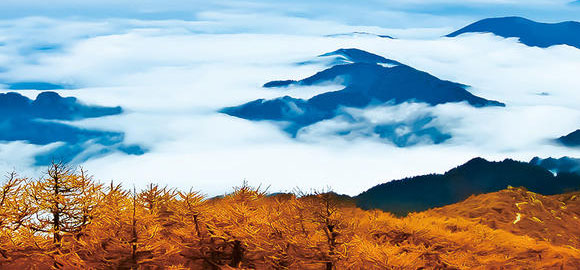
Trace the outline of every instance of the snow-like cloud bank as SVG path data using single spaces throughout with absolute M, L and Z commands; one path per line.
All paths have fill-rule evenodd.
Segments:
M 115 154 L 90 161 L 83 165 L 104 182 L 113 179 L 129 184 L 143 185 L 148 182 L 157 182 L 185 188 L 192 186 L 213 195 L 223 193 L 246 178 L 252 184 L 272 184 L 271 191 L 315 187 L 332 186 L 337 192 L 355 194 L 377 184 L 394 178 L 445 171 L 476 156 L 497 160 L 509 157 L 527 161 L 534 156 L 580 156 L 580 151 L 555 145 L 550 139 L 566 134 L 580 127 L 580 96 L 577 89 L 580 84 L 580 50 L 565 45 L 544 49 L 527 47 L 512 39 L 504 39 L 488 34 L 465 35 L 457 38 L 439 38 L 442 29 L 398 29 L 399 37 L 421 37 L 421 39 L 402 38 L 393 40 L 371 36 L 324 36 L 330 34 L 358 31 L 392 34 L 393 29 L 380 27 L 358 27 L 334 21 L 273 15 L 261 23 L 238 14 L 206 13 L 198 21 L 117 19 L 99 20 L 33 18 L 3 21 L 0 27 L 0 80 L 43 81 L 72 85 L 80 89 L 58 91 L 63 96 L 74 96 L 87 103 L 105 106 L 122 106 L 127 112 L 119 116 L 83 120 L 75 124 L 82 127 L 125 132 L 125 143 L 143 145 L 151 151 L 141 157 Z M 434 124 L 441 126 L 454 137 L 440 145 L 421 144 L 410 148 L 400 148 L 373 138 L 344 139 L 320 130 L 300 140 L 292 140 L 272 123 L 247 121 L 216 113 L 218 109 L 260 98 L 273 98 L 285 95 L 304 98 L 323 92 L 342 88 L 338 86 L 280 89 L 263 89 L 262 83 L 281 78 L 301 79 L 323 69 L 323 63 L 299 64 L 340 48 L 358 48 L 396 60 L 444 79 L 471 85 L 470 91 L 478 96 L 507 103 L 507 107 L 475 109 L 463 104 L 446 104 L 433 107 L 403 104 L 396 108 L 376 108 L 356 112 L 369 121 L 379 123 L 387 121 L 386 116 L 406 118 L 427 114 L 436 116 Z M 0 144 L 0 171 L 16 169 L 35 175 L 38 169 L 29 167 L 31 156 L 54 146 L 32 146 L 19 142 Z M 342 124 L 338 118 L 325 123 L 327 129 Z M 30 97 L 37 96 L 37 91 L 19 91 Z

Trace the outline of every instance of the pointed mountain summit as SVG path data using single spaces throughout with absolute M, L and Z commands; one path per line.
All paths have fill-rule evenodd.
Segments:
M 221 112 L 233 116 L 250 120 L 267 120 L 284 122 L 290 124 L 285 130 L 294 136 L 302 128 L 326 120 L 331 119 L 344 114 L 344 107 L 361 109 L 373 105 L 396 105 L 406 102 L 412 102 L 425 103 L 432 106 L 452 102 L 465 102 L 474 107 L 495 106 L 506 106 L 502 103 L 478 97 L 468 92 L 465 85 L 439 79 L 429 74 L 398 62 L 381 56 L 357 49 L 341 49 L 333 52 L 324 54 L 318 57 L 333 57 L 335 65 L 300 81 L 290 80 L 274 81 L 264 84 L 265 88 L 296 86 L 313 86 L 339 82 L 346 87 L 341 90 L 323 93 L 306 100 L 286 96 L 270 100 L 260 99 L 239 106 L 224 108 Z M 419 132 L 425 132 L 420 126 Z M 435 134 L 440 137 L 440 133 Z

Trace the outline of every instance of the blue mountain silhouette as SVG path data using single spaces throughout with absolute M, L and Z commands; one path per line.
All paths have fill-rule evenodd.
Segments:
M 541 23 L 520 17 L 503 17 L 501 18 L 490 18 L 478 21 L 446 36 L 449 37 L 455 37 L 465 33 L 481 32 L 490 33 L 506 38 L 514 37 L 519 38 L 520 42 L 529 46 L 535 46 L 544 48 L 556 45 L 567 45 L 580 48 L 580 22 L 570 21 L 555 23 Z
M 580 146 L 580 129 L 577 130 L 567 135 L 561 137 L 557 139 L 558 142 L 566 146 L 571 147 L 576 147 Z
M 375 186 L 355 197 L 357 205 L 364 209 L 379 209 L 399 215 L 405 215 L 411 212 L 418 212 L 459 202 L 466 199 L 472 195 L 494 192 L 504 189 L 509 186 L 518 187 L 524 187 L 531 191 L 545 195 L 552 195 L 580 189 L 580 175 L 573 173 L 561 172 L 556 176 L 544 168 L 529 163 L 516 161 L 508 159 L 500 162 L 491 162 L 481 158 L 474 158 L 468 162 L 449 171 L 444 174 L 432 174 L 413 177 L 392 181 Z
M 538 157 L 534 157 L 530 162 L 530 164 L 536 165 L 544 168 L 552 172 L 557 174 L 562 173 L 573 173 L 580 174 L 580 159 L 568 157 L 564 157 L 557 159 L 549 157 L 551 158 L 542 159 Z
M 54 90 L 69 89 L 72 87 L 71 86 L 47 82 L 35 81 L 24 81 L 22 82 L 5 82 L 3 83 L 7 85 L 7 89 L 12 90 L 39 90 L 43 91 L 50 90 Z
M 54 159 L 65 161 L 70 161 L 89 147 L 99 148 L 98 153 L 86 154 L 86 159 L 113 151 L 119 151 L 129 154 L 142 154 L 146 151 L 139 146 L 123 144 L 124 136 L 123 132 L 114 132 L 79 128 L 62 122 L 114 115 L 122 114 L 122 107 L 108 107 L 92 106 L 83 104 L 73 97 L 62 97 L 54 92 L 42 92 L 33 100 L 14 92 L 0 94 L 0 141 L 24 141 L 37 145 L 45 145 L 61 141 L 63 145 L 36 157 L 36 165 L 46 165 Z
M 264 84 L 265 88 L 295 86 L 309 86 L 335 82 L 341 82 L 346 88 L 336 91 L 328 92 L 317 95 L 307 100 L 286 96 L 270 100 L 260 99 L 239 106 L 224 108 L 221 112 L 234 116 L 250 120 L 269 120 L 289 123 L 284 129 L 294 137 L 301 128 L 345 114 L 343 107 L 364 108 L 370 105 L 396 105 L 405 102 L 418 102 L 434 105 L 452 102 L 465 102 L 475 107 L 494 106 L 506 106 L 502 103 L 478 97 L 468 92 L 465 85 L 439 79 L 427 73 L 395 61 L 358 49 L 341 49 L 333 52 L 321 55 L 321 57 L 335 57 L 335 65 L 312 76 L 298 81 L 290 80 L 274 81 Z M 414 135 L 431 137 L 432 142 L 437 143 L 445 140 L 450 137 L 435 129 L 426 127 L 430 121 L 425 122 L 426 118 L 432 120 L 431 116 L 417 120 L 423 124 L 418 127 L 412 123 Z M 395 130 L 391 127 L 377 127 L 375 132 L 401 146 L 405 146 L 405 143 L 396 143 L 392 135 Z

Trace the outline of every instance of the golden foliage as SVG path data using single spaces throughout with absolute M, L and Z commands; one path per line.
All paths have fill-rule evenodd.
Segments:
M 507 215 L 496 218 L 496 227 L 491 225 L 491 219 L 474 218 L 473 213 L 479 211 L 473 198 L 455 205 L 399 218 L 381 211 L 363 211 L 330 192 L 267 195 L 266 191 L 243 184 L 224 197 L 208 199 L 195 191 L 184 192 L 152 184 L 140 191 L 126 189 L 113 183 L 106 185 L 93 181 L 83 170 L 79 171 L 56 162 L 47 171 L 46 177 L 33 181 L 10 174 L 0 187 L 0 269 L 580 269 L 580 250 L 564 241 L 545 241 L 540 232 L 522 233 L 527 219 L 513 225 L 514 213 L 504 210 Z M 557 223 L 558 219 L 576 217 L 580 205 L 572 195 L 562 197 L 562 203 L 553 202 L 541 196 L 523 191 L 512 190 L 499 192 L 516 201 L 505 205 L 527 215 L 536 214 L 543 223 L 534 222 L 534 226 Z M 535 210 L 527 210 L 530 204 L 545 208 L 554 218 L 548 219 Z M 555 231 L 545 235 L 551 236 L 559 233 Z

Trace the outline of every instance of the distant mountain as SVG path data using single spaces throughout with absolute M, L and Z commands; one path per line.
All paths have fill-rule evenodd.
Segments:
M 558 142 L 566 146 L 572 147 L 576 147 L 580 146 L 580 129 L 577 130 L 565 136 L 563 136 L 557 139 Z
M 7 85 L 7 89 L 10 90 L 39 90 L 43 91 L 48 90 L 56 90 L 69 89 L 72 87 L 71 86 L 47 82 L 33 81 L 24 81 L 22 82 L 6 82 L 0 83 L 0 84 L 4 84 Z
M 425 72 L 420 71 L 396 61 L 392 60 L 364 51 L 356 49 L 342 49 L 319 56 L 332 58 L 335 65 L 312 76 L 298 81 L 290 80 L 274 81 L 266 83 L 264 87 L 312 86 L 338 82 L 344 85 L 345 89 L 319 94 L 307 100 L 286 96 L 270 100 L 260 99 L 235 107 L 223 108 L 221 112 L 233 116 L 255 121 L 262 120 L 280 121 L 288 124 L 285 130 L 295 137 L 301 128 L 346 114 L 342 108 L 364 108 L 370 105 L 395 105 L 407 102 L 418 102 L 425 103 L 431 106 L 451 102 L 465 102 L 475 107 L 494 106 L 506 106 L 502 103 L 485 99 L 473 95 L 466 90 L 466 86 L 458 83 L 441 80 Z M 393 127 L 374 127 L 375 133 L 379 135 L 383 131 L 382 137 L 391 137 L 386 132 L 397 128 L 400 123 L 395 123 Z M 423 124 L 416 129 L 419 133 L 423 132 L 432 137 L 430 132 L 424 132 L 430 128 L 424 119 L 432 120 L 432 116 L 416 120 Z M 410 123 L 409 127 L 416 127 L 415 123 Z M 355 119 L 347 115 L 346 118 Z M 434 135 L 439 137 L 440 132 Z
M 81 103 L 74 97 L 62 97 L 54 92 L 42 92 L 33 100 L 14 92 L 0 94 L 0 141 L 24 141 L 37 145 L 46 145 L 57 142 L 61 142 L 65 144 L 47 152 L 39 154 L 35 159 L 37 165 L 44 165 L 49 163 L 54 159 L 69 161 L 81 154 L 90 146 L 93 150 L 92 154 L 85 153 L 85 159 L 113 151 L 119 151 L 129 154 L 142 154 L 146 151 L 137 145 L 123 145 L 124 136 L 123 132 L 114 132 L 79 128 L 61 121 L 70 121 L 122 114 L 122 107 L 110 107 L 92 106 Z
M 536 165 L 544 168 L 554 173 L 573 173 L 580 174 L 580 159 L 567 157 L 563 157 L 558 159 L 552 158 L 542 159 L 538 157 L 534 157 L 530 162 L 530 164 Z
M 75 97 L 68 97 L 65 98 L 54 92 L 42 92 L 33 100 L 14 92 L 8 92 L 10 93 L 0 94 L 0 119 L 17 118 L 55 120 L 72 120 L 122 114 L 122 107 L 107 107 L 91 106 L 80 103 Z
M 455 37 L 465 33 L 481 32 L 490 33 L 506 38 L 514 37 L 519 38 L 520 42 L 529 46 L 535 46 L 544 48 L 556 45 L 567 45 L 580 48 L 580 22 L 571 21 L 556 23 L 541 23 L 519 17 L 504 17 L 502 18 L 490 18 L 478 21 L 446 36 L 449 37 Z
M 325 35 L 325 37 L 348 37 L 367 36 L 372 36 L 377 37 L 391 39 L 395 39 L 391 36 L 387 35 L 383 35 L 366 32 L 355 31 L 355 32 L 344 33 L 340 33 L 334 34 Z
M 507 159 L 501 162 L 490 162 L 481 158 L 475 158 L 464 164 L 443 174 L 424 175 L 385 183 L 374 187 L 362 193 L 356 197 L 358 206 L 364 209 L 379 209 L 399 215 L 405 215 L 410 212 L 417 212 L 452 204 L 466 199 L 472 195 L 494 192 L 504 189 L 509 186 L 518 187 L 524 187 L 531 191 L 545 195 L 557 194 L 580 189 L 580 175 L 565 173 L 561 173 L 556 176 L 544 168 L 527 163 Z

